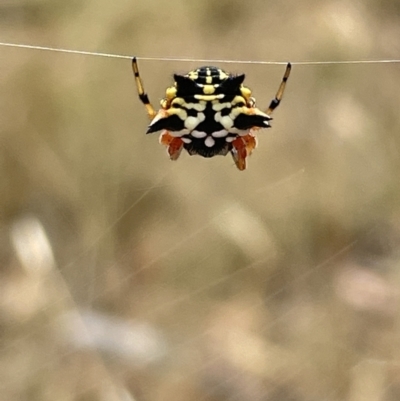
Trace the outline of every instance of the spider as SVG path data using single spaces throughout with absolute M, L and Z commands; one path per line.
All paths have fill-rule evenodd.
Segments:
M 236 165 L 239 170 L 245 170 L 248 157 L 257 145 L 255 131 L 261 128 L 269 128 L 270 114 L 280 104 L 291 69 L 291 63 L 287 64 L 284 75 L 276 95 L 265 112 L 257 108 L 255 100 L 251 95 L 251 90 L 242 84 L 246 75 L 232 75 L 219 68 L 211 66 L 204 66 L 189 72 L 185 75 L 174 74 L 174 84 L 166 89 L 166 96 L 160 101 L 161 108 L 157 112 L 150 102 L 139 73 L 136 57 L 131 61 L 139 98 L 144 105 L 151 121 L 147 130 L 147 135 L 161 130 L 160 143 L 166 146 L 171 160 L 177 160 L 183 148 L 191 155 L 198 155 L 208 158 L 218 155 L 226 155 L 230 152 Z

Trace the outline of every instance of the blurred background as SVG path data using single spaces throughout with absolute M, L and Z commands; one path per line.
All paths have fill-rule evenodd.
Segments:
M 236 169 L 230 156 L 207 159 L 182 154 L 178 162 L 170 162 L 157 134 L 146 136 L 147 115 L 137 96 L 129 60 L 0 47 L 0 358 L 0 401 L 226 401 L 396 401 L 400 399 L 400 181 L 399 64 L 294 65 L 282 104 L 274 113 L 273 128 L 259 133 L 259 145 L 243 173 Z M 400 54 L 400 3 L 388 0 L 275 2 L 270 0 L 116 1 L 5 0 L 0 3 L 0 41 L 137 56 L 264 61 L 309 61 L 398 59 Z M 284 73 L 284 65 L 236 64 L 217 64 L 232 73 L 243 73 L 260 107 L 269 105 Z M 155 107 L 172 81 L 172 74 L 186 72 L 207 63 L 139 60 L 141 75 Z

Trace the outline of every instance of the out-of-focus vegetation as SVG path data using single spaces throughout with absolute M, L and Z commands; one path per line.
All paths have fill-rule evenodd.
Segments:
M 147 118 L 136 94 L 129 60 L 84 56 L 0 47 L 0 193 L 0 401 L 92 401 L 96 400 L 177 401 L 396 401 L 400 399 L 400 180 L 399 64 L 295 65 L 282 104 L 274 113 L 273 129 L 259 133 L 259 147 L 251 157 L 248 171 L 238 172 L 229 157 L 206 159 L 183 154 L 178 162 L 169 161 L 164 148 L 157 143 L 157 135 L 145 136 Z M 391 59 L 400 56 L 400 9 L 397 1 L 326 1 L 278 2 L 261 0 L 241 1 L 73 1 L 19 0 L 0 3 L 0 41 L 139 56 L 276 61 Z M 226 70 L 245 73 L 259 105 L 267 107 L 280 82 L 285 66 L 268 65 L 220 64 Z M 147 91 L 156 106 L 174 72 L 185 72 L 199 64 L 141 60 L 140 67 Z

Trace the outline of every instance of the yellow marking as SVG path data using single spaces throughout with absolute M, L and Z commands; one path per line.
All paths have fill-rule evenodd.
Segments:
M 246 107 L 236 107 L 235 109 L 234 107 L 229 115 L 230 118 L 234 119 L 240 114 L 250 115 L 255 114 L 250 111 L 254 109 L 250 109 Z
M 173 115 L 177 115 L 181 120 L 185 120 L 187 117 L 187 113 L 185 109 L 176 109 L 172 107 L 165 110 L 164 108 L 165 115 L 164 113 L 164 117 L 169 117 Z
M 240 89 L 242 96 L 247 100 L 251 97 L 251 93 L 252 93 L 250 89 L 244 86 L 243 85 Z
M 245 106 L 243 107 L 239 107 L 233 108 L 230 114 L 228 115 L 233 119 L 234 119 L 240 114 L 251 115 L 255 115 L 259 116 L 266 117 L 268 118 L 269 116 L 257 108 L 250 108 Z
M 224 94 L 212 95 L 199 95 L 197 94 L 193 96 L 196 98 L 194 99 L 206 101 L 211 101 L 219 99 L 221 99 L 225 96 Z
M 235 96 L 233 100 L 232 101 L 232 105 L 235 105 L 239 103 L 243 103 L 245 104 L 246 102 L 244 97 L 240 96 Z
M 224 129 L 228 131 L 233 127 L 234 123 L 234 118 L 232 118 L 229 116 L 221 116 L 221 114 L 220 112 L 216 112 L 214 117 L 215 121 L 221 124 L 224 128 Z
M 202 101 L 198 103 L 185 103 L 185 102 L 182 98 L 182 106 L 186 108 L 187 109 L 193 109 L 199 111 L 204 111 L 206 107 L 206 105 L 204 101 Z M 174 101 L 175 103 L 175 100 Z
M 214 93 L 215 91 L 215 87 L 212 85 L 204 85 L 203 89 L 203 93 L 206 95 L 210 95 Z
M 212 105 L 212 109 L 215 111 L 220 111 L 225 108 L 231 108 L 232 104 L 230 102 L 226 102 L 222 103 L 217 102 Z
M 177 115 L 180 119 L 185 120 L 188 116 L 187 117 L 187 112 L 186 110 L 181 108 L 177 108 L 165 107 L 165 103 L 164 105 L 162 100 L 161 103 L 161 107 L 163 108 L 159 110 L 155 118 L 153 119 L 152 123 L 162 118 L 167 118 L 173 115 Z M 165 98 L 163 102 L 166 102 Z
M 187 113 L 184 109 L 178 108 L 168 108 L 170 109 L 166 110 L 167 114 L 168 117 L 173 115 L 177 115 L 181 120 L 185 120 L 188 118 Z
M 207 76 L 206 79 L 206 83 L 208 84 L 212 84 L 212 80 L 213 80 L 211 76 Z M 207 72 L 209 72 L 208 70 Z M 208 73 L 207 75 L 209 75 Z
M 199 121 L 199 122 L 203 122 L 205 119 L 205 114 L 203 113 L 198 113 L 197 117 Z
M 225 128 L 225 130 L 229 131 L 230 128 L 232 128 L 234 123 L 232 118 L 229 116 L 222 116 L 219 121 L 221 125 Z
M 209 76 L 211 75 L 211 70 L 208 68 L 206 68 L 206 75 Z
M 223 70 L 219 70 L 219 76 L 220 80 L 224 80 L 228 78 L 229 77 Z
M 191 131 L 194 130 L 199 123 L 199 119 L 196 117 L 190 116 L 185 119 L 184 124 L 185 128 L 186 128 Z
M 171 105 L 176 104 L 183 106 L 185 105 L 185 102 L 183 98 L 176 97 L 176 99 L 175 97 L 171 103 Z
M 171 100 L 176 97 L 177 92 L 177 88 L 175 87 L 170 87 L 166 89 L 166 98 L 169 100 Z

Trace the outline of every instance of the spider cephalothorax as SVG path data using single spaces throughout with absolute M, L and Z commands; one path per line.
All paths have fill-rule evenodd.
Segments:
M 171 160 L 176 160 L 184 148 L 191 156 L 196 154 L 206 157 L 212 157 L 218 155 L 225 155 L 230 152 L 239 170 L 244 170 L 246 166 L 246 160 L 257 144 L 254 130 L 269 127 L 270 114 L 280 103 L 291 68 L 290 62 L 287 66 L 283 79 L 276 95 L 265 113 L 256 107 L 255 100 L 251 95 L 251 90 L 242 84 L 246 75 L 232 75 L 216 67 L 209 66 L 201 67 L 184 75 L 174 75 L 175 82 L 173 86 L 167 88 L 165 98 L 161 100 L 161 108 L 157 113 L 153 108 L 144 89 L 138 70 L 136 57 L 132 64 L 140 100 L 144 103 L 151 121 L 146 133 L 152 133 L 162 130 L 160 142 L 167 146 Z

